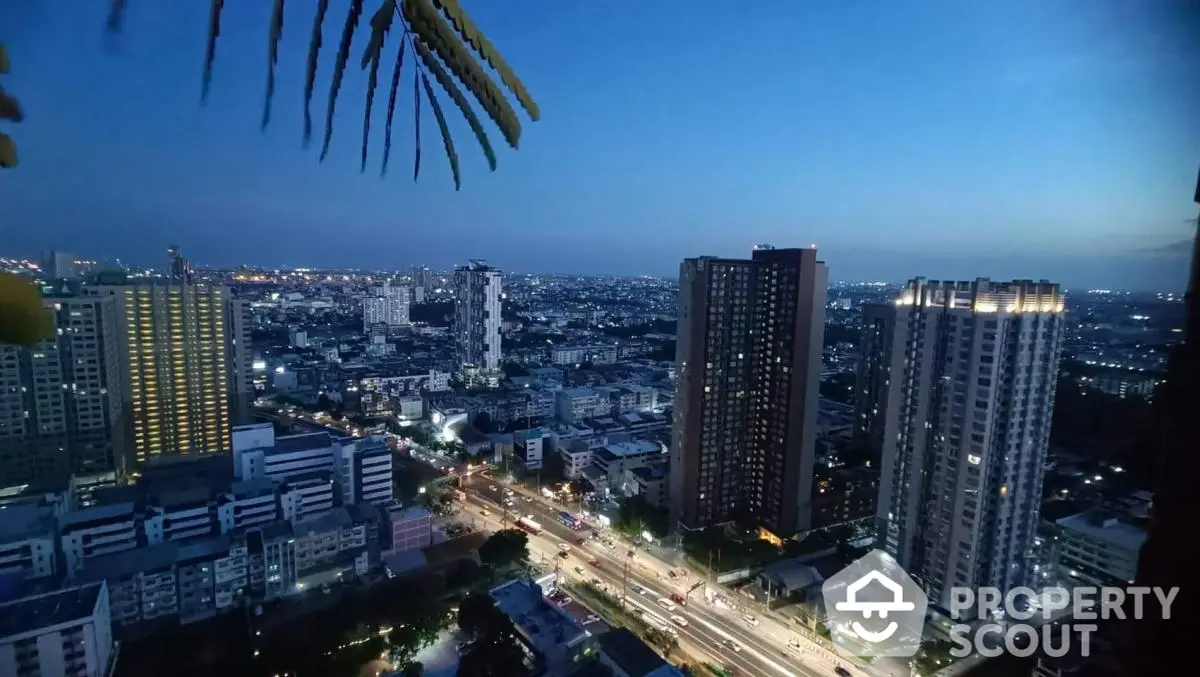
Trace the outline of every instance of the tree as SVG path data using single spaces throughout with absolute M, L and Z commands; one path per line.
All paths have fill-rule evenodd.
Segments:
M 369 36 L 358 65 L 368 73 L 361 148 L 361 169 L 365 172 L 371 135 L 372 111 L 388 36 L 398 35 L 384 125 L 381 174 L 386 173 L 391 148 L 392 120 L 398 99 L 406 52 L 411 65 L 418 148 L 414 161 L 414 181 L 420 171 L 419 124 L 422 99 L 427 103 L 438 126 L 456 189 L 461 185 L 458 157 L 434 83 L 442 90 L 468 123 L 493 171 L 497 161 L 486 131 L 463 89 L 476 101 L 513 149 L 518 147 L 522 127 L 515 110 L 482 64 L 488 64 L 533 122 L 540 118 L 540 111 L 522 83 L 456 0 L 378 0 L 369 22 Z M 333 59 L 332 79 L 327 98 L 320 157 L 323 161 L 331 145 L 336 105 L 355 36 L 364 16 L 365 0 L 350 0 Z M 315 14 L 312 18 L 305 81 L 303 143 L 309 145 L 313 131 L 311 106 L 321 50 L 325 39 L 329 0 L 316 0 Z M 268 54 L 265 95 L 261 126 L 265 129 L 271 120 L 275 81 L 275 68 L 285 23 L 285 0 L 273 0 L 268 35 Z M 210 90 L 225 0 L 211 0 L 201 84 L 201 102 L 205 101 Z M 112 33 L 120 32 L 128 0 L 112 0 L 108 28 Z
M 406 664 L 405 664 L 401 671 L 402 677 L 421 677 L 424 673 L 424 667 L 422 663 L 417 661 L 412 661 Z
M 468 595 L 459 606 L 458 624 L 461 630 L 474 640 L 460 661 L 458 675 L 466 677 L 507 677 L 511 675 L 527 675 L 528 671 L 524 664 L 524 654 L 518 644 L 518 640 L 510 618 L 497 608 L 493 599 L 487 593 L 478 592 Z
M 475 592 L 466 596 L 460 603 L 457 620 L 460 630 L 471 638 L 478 637 L 490 631 L 495 621 L 495 615 L 498 611 L 493 598 L 485 592 Z
M 642 532 L 647 531 L 656 537 L 663 537 L 668 533 L 669 519 L 665 510 L 651 506 L 643 495 L 639 494 L 625 500 L 620 507 L 614 529 L 628 536 L 640 539 Z
M 528 537 L 525 532 L 515 529 L 508 529 L 493 533 L 480 547 L 478 553 L 481 561 L 496 568 L 501 568 L 517 563 L 524 563 L 528 558 Z
M 54 321 L 50 312 L 43 304 L 39 289 L 32 280 L 9 273 L 0 273 L 0 344 L 4 343 L 28 346 L 54 338 Z M 6 138 L 0 133 L 0 144 Z M 4 92 L 0 89 L 0 99 Z M 0 52 L 0 61 L 4 58 Z
M 653 646 L 661 651 L 664 656 L 670 656 L 672 652 L 678 649 L 678 642 L 675 637 L 657 628 L 651 628 L 646 637 L 648 642 Z

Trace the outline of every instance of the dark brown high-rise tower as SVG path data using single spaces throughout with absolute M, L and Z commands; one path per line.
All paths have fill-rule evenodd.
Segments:
M 676 358 L 678 371 L 671 457 L 671 519 L 679 529 L 697 529 L 730 522 L 762 527 L 784 538 L 809 527 L 816 417 L 828 269 L 813 249 L 778 249 L 757 246 L 750 260 L 704 257 L 685 260 L 681 266 Z

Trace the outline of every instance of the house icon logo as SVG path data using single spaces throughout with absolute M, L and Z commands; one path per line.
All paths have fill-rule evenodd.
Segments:
M 892 557 L 880 550 L 874 550 L 825 581 L 822 587 L 825 612 L 825 628 L 833 642 L 857 656 L 887 656 L 910 657 L 919 652 L 926 613 L 927 599 L 923 591 Z

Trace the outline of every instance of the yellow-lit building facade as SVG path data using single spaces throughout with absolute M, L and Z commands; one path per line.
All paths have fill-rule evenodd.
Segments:
M 129 415 L 134 462 L 142 463 L 156 456 L 186 453 L 217 453 L 230 449 L 232 422 L 230 412 L 230 376 L 233 365 L 231 333 L 227 319 L 230 296 L 228 288 L 176 281 L 156 280 L 100 287 L 100 293 L 114 297 L 117 309 L 124 396 Z

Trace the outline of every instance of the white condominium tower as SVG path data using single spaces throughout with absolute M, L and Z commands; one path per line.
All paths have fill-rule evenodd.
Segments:
M 923 584 L 932 603 L 945 607 L 951 587 L 993 586 L 1005 590 L 1034 583 L 1034 564 L 1030 555 L 1036 532 L 1064 326 L 1064 298 L 1059 285 L 1044 281 L 930 281 L 919 277 L 909 282 L 898 300 L 886 311 L 877 307 L 866 314 L 864 350 L 858 393 L 858 417 L 876 418 L 865 427 L 876 430 L 882 469 L 877 509 L 878 543 Z
M 479 381 L 490 382 L 495 381 L 500 368 L 501 358 L 501 272 L 480 260 L 471 260 L 469 265 L 456 268 L 454 272 L 455 302 L 455 331 L 457 346 L 457 357 L 461 374 L 468 383 Z
M 409 316 L 410 305 L 409 300 L 409 288 L 402 286 L 392 287 L 389 281 L 384 281 L 381 287 L 372 288 L 363 299 L 363 319 L 364 333 L 369 332 L 372 327 L 381 326 L 389 328 L 409 325 L 410 321 Z

